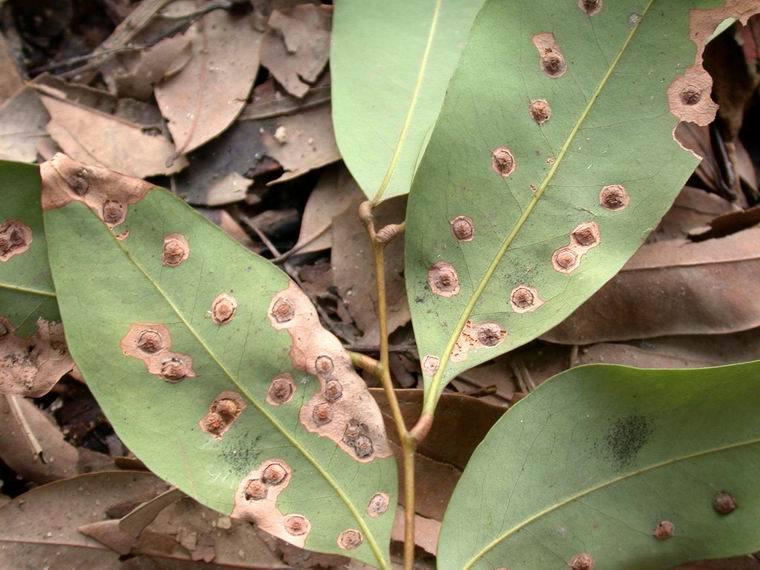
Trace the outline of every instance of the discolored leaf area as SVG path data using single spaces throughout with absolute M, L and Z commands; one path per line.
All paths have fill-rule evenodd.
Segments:
M 344 161 L 366 195 L 376 203 L 389 198 L 408 193 L 414 173 L 442 103 L 448 82 L 455 68 L 475 16 L 484 0 L 444 0 L 364 2 L 341 0 L 336 5 L 333 24 L 330 66 L 333 79 L 332 88 L 333 120 L 337 142 Z
M 690 560 L 725 557 L 755 551 L 760 547 L 756 524 L 760 515 L 760 482 L 755 475 L 760 464 L 760 426 L 756 420 L 760 396 L 760 360 L 746 364 L 693 370 L 646 370 L 606 365 L 583 366 L 561 373 L 514 406 L 497 422 L 475 452 L 457 486 L 446 513 L 439 542 L 439 569 L 489 568 L 553 569 L 582 568 L 666 568 Z M 594 565 L 571 565 L 585 559 Z
M 368 505 L 381 492 L 395 505 L 396 485 L 395 466 L 379 410 L 337 339 L 322 329 L 309 299 L 274 265 L 252 254 L 166 190 L 58 155 L 42 166 L 45 229 L 50 247 L 50 261 L 70 350 L 95 397 L 123 441 L 152 471 L 204 504 L 231 516 L 255 521 L 258 527 L 291 543 L 318 551 L 343 554 L 380 567 L 389 567 L 388 547 L 393 511 L 370 517 Z M 341 540 L 347 530 L 355 541 Z
M 514 1 L 490 0 L 479 13 L 415 178 L 407 212 L 406 280 L 416 337 L 425 374 L 427 411 L 432 410 L 445 384 L 460 372 L 525 343 L 559 323 L 619 270 L 665 213 L 699 160 L 675 141 L 674 130 L 681 119 L 705 125 L 714 118 L 716 106 L 710 98 L 711 79 L 701 65 L 703 45 L 718 24 L 731 15 L 745 19 L 760 6 L 751 0 L 732 0 L 725 7 L 712 0 L 685 3 L 654 0 L 537 2 L 528 9 Z
M 47 260 L 47 246 L 44 238 L 40 197 L 40 180 L 37 166 L 0 160 L 0 271 L 0 307 L 4 307 L 1 317 L 8 320 L 19 336 L 27 337 L 36 331 L 36 320 L 41 317 L 48 320 L 60 320 L 51 276 Z

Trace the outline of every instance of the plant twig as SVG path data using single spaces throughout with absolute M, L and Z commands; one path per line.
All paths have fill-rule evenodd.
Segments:
M 5 395 L 6 399 L 13 415 L 17 421 L 24 435 L 28 442 L 33 454 L 41 463 L 45 464 L 46 462 L 44 455 L 44 451 L 40 443 L 30 425 L 20 405 L 20 397 L 13 395 Z
M 349 355 L 354 366 L 355 367 L 365 371 L 374 376 L 377 380 L 382 381 L 382 368 L 379 361 L 366 355 L 360 353 L 349 351 Z
M 389 348 L 387 324 L 387 306 L 384 257 L 385 246 L 404 230 L 404 224 L 391 224 L 376 231 L 372 211 L 373 204 L 367 200 L 359 206 L 359 216 L 364 223 L 371 242 L 375 267 L 377 298 L 377 310 L 380 345 L 379 378 L 382 384 L 401 443 L 402 455 L 405 518 L 404 533 L 404 570 L 412 570 L 414 563 L 415 535 L 415 455 L 417 444 L 426 436 L 432 422 L 432 414 L 423 414 L 411 430 L 407 429 L 391 379 L 389 361 Z

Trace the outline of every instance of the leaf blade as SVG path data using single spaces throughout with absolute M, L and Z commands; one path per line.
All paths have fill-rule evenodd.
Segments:
M 536 568 L 564 568 L 573 556 L 584 551 L 592 556 L 598 566 L 664 568 L 690 559 L 722 557 L 754 549 L 758 542 L 751 532 L 758 508 L 751 500 L 758 488 L 745 468 L 760 459 L 760 433 L 748 415 L 757 402 L 756 375 L 760 365 L 756 362 L 710 369 L 649 371 L 617 366 L 593 365 L 576 368 L 556 376 L 500 419 L 473 456 L 456 490 L 442 528 L 440 547 L 445 568 L 473 568 L 492 564 Z M 711 503 L 715 495 L 723 490 L 737 497 L 739 509 L 727 515 L 716 514 Z M 482 535 L 476 538 L 463 522 L 476 504 L 488 505 L 481 520 L 487 521 Z M 668 520 L 676 527 L 673 536 L 660 542 L 652 534 L 661 520 Z M 505 475 L 483 479 L 486 470 Z M 737 416 L 724 422 L 726 408 Z M 506 505 L 494 497 L 512 497 Z M 544 539 L 544 549 L 537 546 Z

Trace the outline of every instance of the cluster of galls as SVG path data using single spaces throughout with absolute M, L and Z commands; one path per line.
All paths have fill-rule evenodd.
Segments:
M 253 501 L 259 501 L 267 498 L 269 488 L 281 485 L 285 482 L 288 476 L 288 472 L 282 464 L 275 462 L 271 462 L 262 470 L 260 478 L 250 480 L 246 486 L 244 493 L 246 500 Z

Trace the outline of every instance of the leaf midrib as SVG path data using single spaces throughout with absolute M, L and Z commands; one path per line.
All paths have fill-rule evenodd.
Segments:
M 749 446 L 760 444 L 760 437 L 746 441 L 717 447 L 662 461 L 600 483 L 581 492 L 574 494 L 526 519 L 498 536 L 472 557 L 464 566 L 465 570 L 469 568 L 489 551 L 518 531 L 535 521 L 571 503 L 595 492 L 609 487 L 627 479 L 684 461 L 694 459 L 714 453 L 719 453 Z
M 227 368 L 220 360 L 186 319 L 167 294 L 125 247 L 123 243 L 111 234 L 112 239 L 127 258 L 145 277 L 155 288 L 169 305 L 177 316 L 204 349 L 211 358 L 223 371 L 228 378 L 265 418 L 269 420 L 291 444 L 296 449 L 302 454 L 333 489 L 346 506 L 357 521 L 363 532 L 377 561 L 383 569 L 388 568 L 385 558 L 381 552 L 373 534 L 368 527 L 356 508 L 334 478 L 326 471 L 322 467 L 309 451 L 290 435 L 280 422 L 263 407 L 258 402 Z
M 0 289 L 6 289 L 11 291 L 33 295 L 42 296 L 52 298 L 56 298 L 55 292 L 15 285 L 8 283 L 4 282 L 0 282 Z
M 372 201 L 374 204 L 378 204 L 390 183 L 397 166 L 401 154 L 401 150 L 406 142 L 409 131 L 421 90 L 428 63 L 433 41 L 437 27 L 438 20 L 443 0 L 436 0 L 429 32 L 417 76 L 415 84 L 399 138 L 394 149 L 388 168 L 380 185 Z
M 636 34 L 655 0 L 649 0 L 642 12 L 638 21 L 633 25 L 621 47 L 582 112 L 561 148 L 554 162 L 531 199 L 528 205 L 502 243 L 497 252 L 467 303 L 441 355 L 438 369 L 432 378 L 430 388 L 425 395 L 424 410 L 432 413 L 438 400 L 437 394 L 443 381 L 443 376 L 446 370 L 453 349 L 466 323 L 502 259 L 545 192 L 572 144 L 581 126 L 588 116 L 605 86 L 616 69 L 623 55 Z

